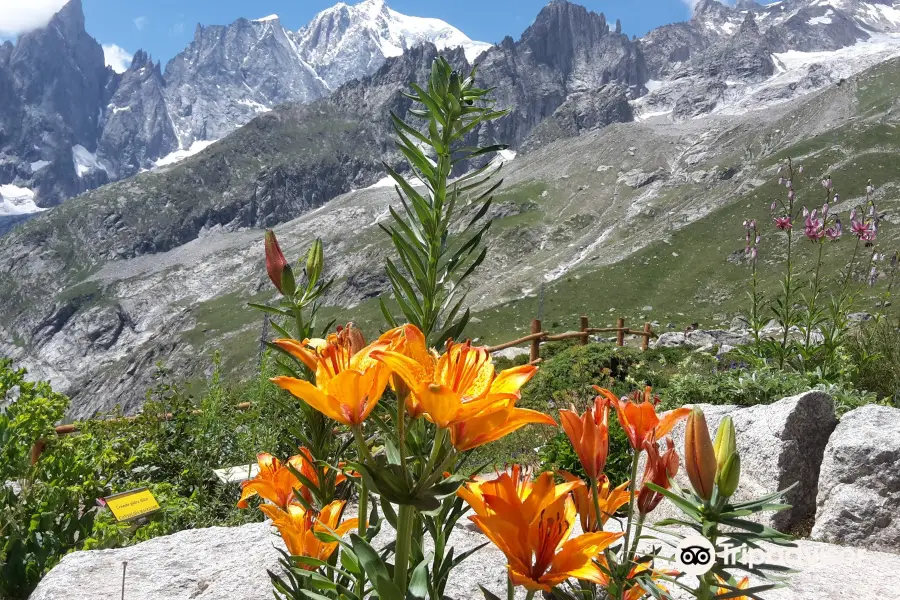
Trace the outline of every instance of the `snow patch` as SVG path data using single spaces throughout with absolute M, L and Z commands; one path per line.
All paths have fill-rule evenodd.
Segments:
M 271 108 L 259 102 L 253 100 L 247 99 L 241 99 L 236 102 L 242 105 L 247 106 L 259 113 L 267 112 L 271 110 Z
M 396 183 L 394 179 L 390 176 L 386 176 L 375 183 L 363 189 L 373 189 L 393 187 Z
M 810 18 L 807 22 L 810 25 L 824 25 L 831 24 L 832 20 L 831 15 L 835 14 L 829 8 L 824 15 L 819 16 Z
M 79 177 L 83 177 L 93 170 L 99 170 L 106 171 L 106 169 L 98 160 L 96 156 L 80 144 L 76 144 L 72 148 L 73 161 L 75 165 L 76 171 Z
M 10 184 L 0 185 L 0 216 L 11 216 L 29 214 L 43 211 L 48 209 L 39 207 L 34 202 L 34 192 L 27 188 L 23 188 Z
M 126 112 L 131 110 L 131 107 L 129 106 L 122 107 L 112 106 L 113 111 L 113 115 L 122 112 Z
M 38 171 L 51 164 L 50 161 L 43 160 L 40 160 L 30 163 L 32 174 Z
M 515 159 L 517 154 L 514 150 L 507 149 L 505 150 L 498 151 L 492 161 L 494 164 L 499 165 L 507 163 Z
M 198 140 L 193 142 L 188 149 L 179 149 L 159 159 L 154 162 L 154 169 L 174 164 L 200 152 L 218 140 Z
M 255 22 L 263 22 L 279 20 L 279 16 L 276 14 L 273 14 L 257 19 L 252 20 Z

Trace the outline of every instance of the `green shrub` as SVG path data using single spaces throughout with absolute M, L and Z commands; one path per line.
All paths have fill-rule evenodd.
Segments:
M 258 512 L 237 510 L 238 483 L 221 484 L 213 469 L 251 463 L 262 449 L 284 456 L 296 454 L 297 401 L 269 383 L 266 365 L 257 379 L 229 386 L 222 381 L 220 365 L 216 357 L 211 376 L 198 399 L 191 396 L 163 370 L 158 371 L 141 415 L 132 420 L 94 420 L 79 424 L 80 434 L 58 438 L 52 426 L 63 418 L 69 401 L 64 395 L 53 392 L 48 383 L 27 383 L 24 369 L 14 370 L 10 360 L 0 360 L 0 404 L 11 403 L 0 415 L 0 482 L 11 481 L 17 485 L 0 487 L 0 598 L 25 598 L 49 569 L 71 550 L 118 547 L 186 529 L 219 525 L 234 525 L 263 518 Z M 141 524 L 120 524 L 106 511 L 98 512 L 95 499 L 142 487 L 150 488 L 162 508 Z M 31 465 L 31 447 L 40 438 L 48 443 L 37 464 Z M 252 402 L 251 410 L 236 410 L 237 403 Z
M 783 398 L 809 389 L 814 386 L 810 376 L 796 372 L 782 371 L 772 368 L 761 368 L 750 370 L 735 368 L 709 374 L 693 373 L 680 374 L 672 377 L 668 387 L 660 391 L 663 407 L 669 409 L 688 404 L 710 404 L 750 406 L 760 404 L 769 404 Z
M 73 450 L 72 439 L 57 439 L 53 429 L 55 422 L 62 418 L 69 403 L 68 398 L 53 391 L 47 382 L 26 382 L 24 369 L 14 369 L 10 360 L 0 358 L 0 405 L 8 405 L 0 414 L 0 597 L 14 599 L 27 597 L 43 575 L 58 562 L 63 555 L 78 547 L 91 531 L 96 511 L 94 501 L 101 487 L 92 468 L 81 460 Z M 32 465 L 32 449 L 39 440 L 46 440 L 46 451 L 39 461 Z
M 900 334 L 895 320 L 883 319 L 876 322 L 867 322 L 862 324 L 850 341 L 849 346 L 850 359 L 856 368 L 852 378 L 855 388 L 869 390 L 879 398 L 887 401 L 895 406 L 900 407 Z

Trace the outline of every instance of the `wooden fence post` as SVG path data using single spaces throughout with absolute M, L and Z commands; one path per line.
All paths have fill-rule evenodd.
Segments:
M 530 356 L 530 362 L 534 362 L 540 358 L 540 346 L 541 340 L 537 338 L 531 341 Z M 541 325 L 541 321 L 538 319 L 533 319 L 531 325 L 531 333 L 534 334 L 542 332 Z
M 589 321 L 587 315 L 582 315 L 580 318 L 580 331 L 584 333 L 583 337 L 579 340 L 581 345 L 587 345 L 589 341 L 589 335 L 587 331 L 589 327 Z
M 651 323 L 645 321 L 644 328 L 644 332 L 642 340 L 642 344 L 641 348 L 645 351 L 649 348 L 649 344 L 651 335 Z
M 620 347 L 624 345 L 625 327 L 625 319 L 621 316 L 617 321 L 617 339 L 616 344 Z

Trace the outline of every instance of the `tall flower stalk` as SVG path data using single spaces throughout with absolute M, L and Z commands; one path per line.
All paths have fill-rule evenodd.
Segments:
M 386 269 L 396 304 L 406 320 L 424 332 L 431 346 L 439 346 L 449 338 L 459 338 L 471 316 L 465 307 L 465 282 L 486 257 L 486 251 L 481 242 L 491 223 L 486 217 L 494 192 L 502 183 L 491 178 L 499 168 L 488 162 L 453 181 L 450 175 L 465 166 L 470 167 L 498 151 L 506 149 L 506 145 L 469 146 L 471 138 L 483 124 L 504 116 L 508 111 L 495 111 L 488 90 L 475 87 L 475 70 L 467 77 L 454 70 L 444 58 L 434 60 L 427 89 L 411 83 L 412 93 L 405 95 L 417 105 L 409 114 L 425 122 L 422 130 L 392 114 L 397 147 L 407 160 L 412 178 L 408 179 L 385 163 L 385 168 L 394 180 L 401 205 L 400 210 L 391 207 L 392 224 L 382 227 L 390 237 L 399 262 L 387 258 Z M 382 297 L 381 308 L 391 326 L 398 322 Z M 459 234 L 451 228 L 466 214 L 469 220 Z
M 777 322 L 783 331 L 780 343 L 775 345 L 774 350 L 779 367 L 783 368 L 790 355 L 789 338 L 791 330 L 796 324 L 798 315 L 794 300 L 797 291 L 795 286 L 794 253 L 794 231 L 793 224 L 799 216 L 796 206 L 796 193 L 794 185 L 795 176 L 803 173 L 803 167 L 800 166 L 795 170 L 792 160 L 788 159 L 786 166 L 778 181 L 787 188 L 786 199 L 782 198 L 775 201 L 772 205 L 773 212 L 780 213 L 775 218 L 776 227 L 785 232 L 786 242 L 786 256 L 785 269 L 781 283 L 781 293 L 775 300 L 772 307 Z

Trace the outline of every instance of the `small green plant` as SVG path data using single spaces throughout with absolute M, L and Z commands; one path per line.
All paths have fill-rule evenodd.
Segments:
M 43 575 L 68 552 L 77 548 L 91 532 L 96 511 L 94 502 L 100 487 L 91 466 L 81 461 L 73 449 L 71 440 L 57 440 L 53 427 L 63 416 L 69 402 L 68 398 L 53 391 L 47 382 L 26 382 L 26 370 L 13 368 L 12 360 L 0 359 L 0 405 L 9 405 L 0 412 L 0 597 L 15 599 L 27 597 Z M 39 456 L 41 447 L 45 452 Z

